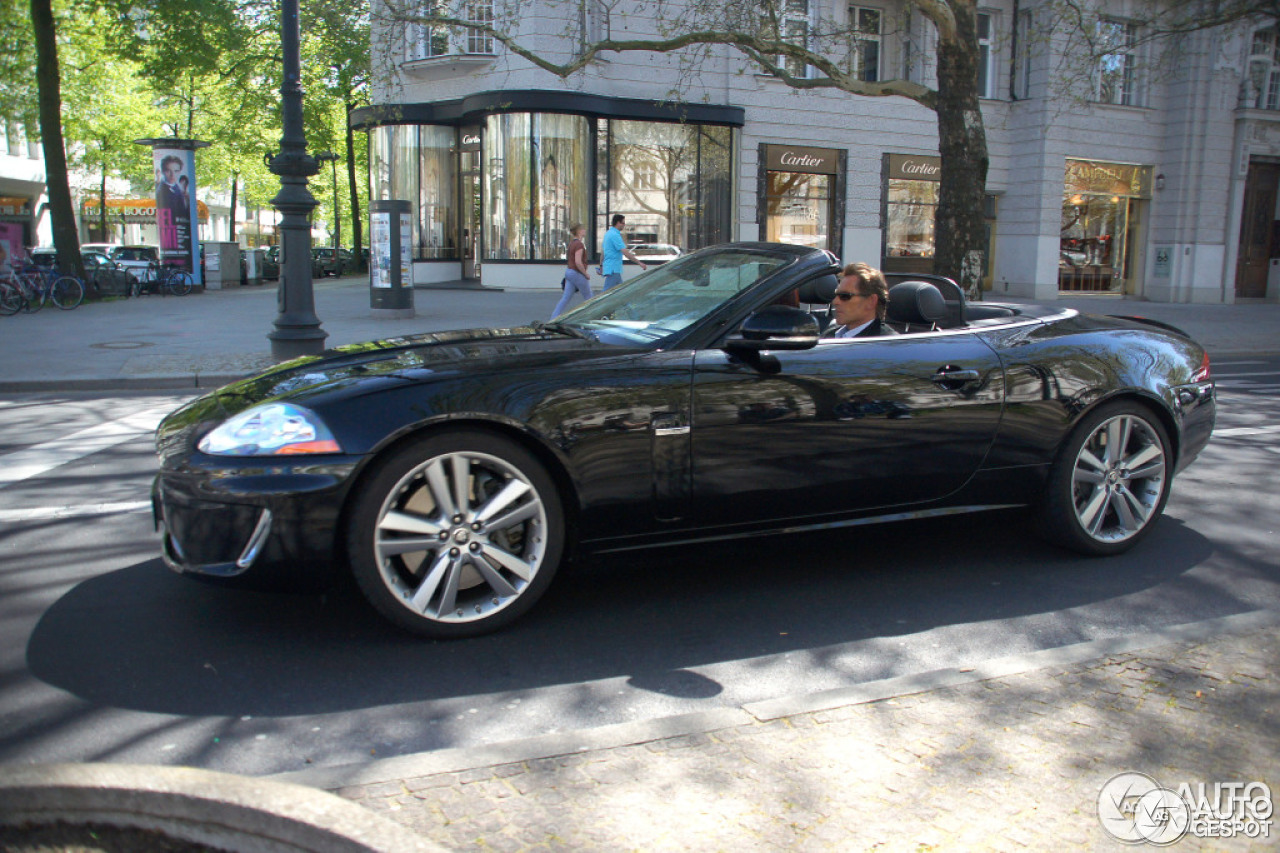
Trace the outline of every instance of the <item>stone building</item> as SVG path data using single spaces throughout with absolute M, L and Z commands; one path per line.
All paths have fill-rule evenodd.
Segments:
M 614 53 L 564 80 L 534 66 L 477 29 L 450 31 L 384 20 L 374 31 L 375 104 L 353 114 L 353 124 L 370 135 L 373 198 L 410 200 L 415 282 L 472 279 L 503 287 L 547 287 L 559 282 L 569 226 L 581 221 L 597 251 L 611 214 L 627 214 L 627 240 L 641 251 L 688 251 L 728 240 L 775 240 L 823 247 L 845 260 L 868 260 L 892 272 L 931 270 L 938 167 L 935 113 L 903 97 L 856 97 L 842 92 L 794 89 L 753 69 L 737 52 L 716 46 L 700 54 Z M 1061 293 L 1110 294 L 1161 301 L 1215 303 L 1280 298 L 1280 214 L 1280 44 L 1274 22 L 1201 31 L 1176 43 L 1149 40 L 1120 3 L 1089 25 L 1094 43 L 1105 47 L 1083 62 L 1044 0 L 1001 0 L 979 9 L 980 85 L 991 163 L 987 186 L 990 241 L 984 287 L 994 293 L 1054 300 Z M 896 3 L 786 0 L 787 32 L 797 39 L 839 27 L 848 38 L 839 60 L 864 80 L 906 79 L 933 84 L 933 25 Z M 524 45 L 553 60 L 566 61 L 588 40 L 652 37 L 660 28 L 645 7 L 533 0 L 512 8 L 478 0 L 465 6 L 474 21 L 498 20 Z

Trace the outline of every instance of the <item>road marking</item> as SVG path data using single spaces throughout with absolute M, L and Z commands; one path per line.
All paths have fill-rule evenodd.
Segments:
M 166 405 L 138 412 L 119 419 L 96 425 L 47 442 L 40 443 L 0 457 L 0 488 L 37 476 L 78 459 L 153 432 L 162 418 L 172 410 Z
M 1247 436 L 1269 434 L 1280 432 L 1280 425 L 1268 425 L 1257 427 L 1241 427 L 1222 429 L 1215 429 L 1212 434 L 1215 437 L 1230 437 Z
M 42 507 L 8 510 L 0 510 L 0 523 L 10 523 L 49 520 L 97 515 L 128 513 L 140 512 L 151 508 L 150 500 L 124 502 L 91 504 L 56 507 Z

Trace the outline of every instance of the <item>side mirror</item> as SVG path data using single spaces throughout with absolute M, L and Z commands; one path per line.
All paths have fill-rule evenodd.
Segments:
M 819 340 L 820 332 L 817 320 L 807 312 L 790 306 L 769 305 L 757 311 L 746 318 L 737 332 L 725 340 L 725 349 L 732 351 L 791 350 L 802 350 L 814 347 Z

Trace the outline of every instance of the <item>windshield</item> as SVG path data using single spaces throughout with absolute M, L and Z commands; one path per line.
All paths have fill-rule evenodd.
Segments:
M 609 290 L 556 318 L 557 322 L 588 330 L 603 342 L 634 345 L 657 342 L 695 323 L 778 270 L 790 264 L 793 259 L 742 250 L 733 249 L 692 254 L 676 259 Z

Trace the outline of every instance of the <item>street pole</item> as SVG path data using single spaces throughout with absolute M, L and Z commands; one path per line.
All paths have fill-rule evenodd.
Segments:
M 282 360 L 323 352 L 326 335 L 315 312 L 311 268 L 311 238 L 310 215 L 318 203 L 308 189 L 308 178 L 318 173 L 320 167 L 317 159 L 307 153 L 303 122 L 303 95 L 300 82 L 299 0 L 281 0 L 283 68 L 282 97 L 282 134 L 280 151 L 265 158 L 270 171 L 280 177 L 281 189 L 271 202 L 281 215 L 280 240 L 282 261 L 278 291 L 278 314 L 274 322 L 275 330 L 269 333 L 273 357 Z

